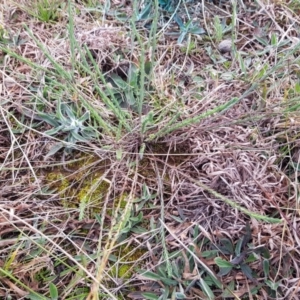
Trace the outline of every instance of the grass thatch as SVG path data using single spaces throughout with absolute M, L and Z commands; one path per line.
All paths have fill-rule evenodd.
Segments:
M 109 1 L 3 0 L 0 4 L 0 281 L 0 299 L 298 299 L 300 292 L 299 245 L 300 100 L 299 61 L 300 4 L 298 0 L 282 1 L 269 0 L 251 1 Z

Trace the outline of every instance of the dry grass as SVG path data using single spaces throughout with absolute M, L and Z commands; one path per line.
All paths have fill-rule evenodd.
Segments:
M 236 8 L 230 4 L 217 6 L 207 1 L 184 3 L 178 6 L 177 15 L 186 23 L 189 18 L 207 33 L 200 35 L 187 32 L 181 44 L 176 43 L 183 31 L 166 12 L 133 23 L 134 9 L 132 2 L 74 1 L 68 3 L 52 1 L 3 0 L 0 6 L 0 178 L 0 299 L 298 299 L 300 291 L 299 249 L 299 172 L 300 168 L 299 53 L 300 5 L 295 1 L 239 1 Z M 224 40 L 235 41 L 230 52 L 220 53 L 217 46 Z M 220 263 L 232 267 L 220 277 Z M 74 125 L 86 111 L 88 118 L 80 125 Z M 228 252 L 228 241 L 236 248 Z M 65 104 L 75 113 L 69 116 Z M 63 115 L 57 115 L 60 107 Z

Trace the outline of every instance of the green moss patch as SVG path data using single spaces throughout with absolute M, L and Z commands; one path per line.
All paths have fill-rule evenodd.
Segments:
M 59 193 L 61 201 L 64 207 L 69 208 L 80 208 L 80 219 L 87 217 L 92 217 L 96 214 L 100 213 L 103 202 L 110 188 L 110 182 L 102 175 L 104 174 L 103 170 L 99 171 L 97 169 L 93 170 L 86 167 L 93 163 L 93 157 L 88 157 L 76 163 L 69 164 L 72 169 L 71 173 L 65 170 L 63 166 L 56 167 L 47 173 L 45 177 L 48 185 Z

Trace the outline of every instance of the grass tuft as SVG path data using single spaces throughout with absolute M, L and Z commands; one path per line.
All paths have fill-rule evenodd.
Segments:
M 68 1 L 64 3 L 55 0 L 19 1 L 3 0 L 0 5 L 0 250 L 0 299 L 11 299 L 226 299 L 295 299 L 299 293 L 299 238 L 297 230 L 299 215 L 299 173 L 300 167 L 299 128 L 299 6 L 296 1 L 269 1 L 267 7 L 264 1 L 122 1 Z

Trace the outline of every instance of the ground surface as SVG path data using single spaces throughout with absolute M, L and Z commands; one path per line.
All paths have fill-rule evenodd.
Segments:
M 147 2 L 107 1 L 2 0 L 0 7 L 0 299 L 298 299 L 300 294 L 299 245 L 300 101 L 299 61 L 300 5 L 298 1 L 199 1 L 151 1 Z

